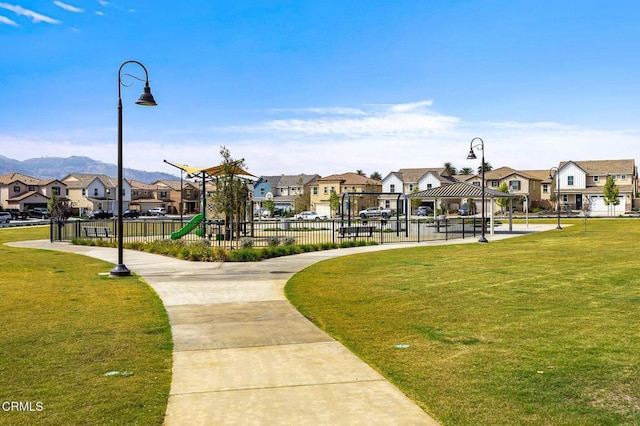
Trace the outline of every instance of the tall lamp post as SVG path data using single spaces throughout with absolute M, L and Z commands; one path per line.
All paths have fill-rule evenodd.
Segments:
M 118 165 L 117 188 L 118 194 L 117 198 L 118 202 L 117 230 L 118 250 L 118 262 L 114 268 L 110 271 L 110 276 L 129 276 L 132 272 L 124 265 L 123 258 L 123 157 L 123 136 L 121 86 L 130 87 L 122 82 L 122 71 L 125 65 L 132 63 L 139 65 L 144 71 L 145 75 L 144 80 L 128 73 L 124 75 L 140 81 L 145 81 L 144 91 L 135 103 L 139 105 L 148 106 L 157 106 L 150 89 L 148 80 L 148 73 L 144 65 L 137 61 L 130 60 L 125 62 L 119 67 L 118 78 Z
M 553 179 L 552 172 L 555 171 L 556 181 L 556 200 L 557 220 L 557 225 L 556 229 L 561 230 L 562 228 L 560 224 L 560 184 L 559 169 L 556 167 L 552 167 L 549 172 L 549 179 L 551 180 Z
M 473 160 L 477 159 L 473 149 L 479 148 L 482 152 L 481 163 L 481 170 L 482 182 L 481 187 L 482 195 L 481 193 L 482 204 L 481 208 L 482 216 L 482 222 L 481 226 L 482 232 L 481 237 L 477 242 L 483 243 L 487 243 L 488 241 L 485 236 L 485 229 L 486 225 L 485 220 L 485 166 L 484 147 L 484 143 L 482 139 L 478 137 L 476 137 L 471 140 L 470 149 L 467 159 L 469 160 Z M 475 141 L 479 141 L 474 144 Z

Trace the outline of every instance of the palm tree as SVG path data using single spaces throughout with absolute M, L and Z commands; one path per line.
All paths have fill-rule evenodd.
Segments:
M 445 162 L 444 165 L 445 171 L 446 171 L 451 175 L 455 175 L 457 174 L 457 170 L 456 169 L 452 164 L 451 162 Z
M 357 169 L 359 170 L 356 170 L 357 175 L 364 176 L 365 176 L 365 174 L 362 169 Z
M 383 178 L 382 177 L 380 173 L 376 171 L 377 172 L 373 172 L 370 176 L 371 179 L 382 181 Z
M 493 168 L 489 163 L 485 161 L 484 164 L 484 170 L 485 172 L 493 170 Z M 481 174 L 482 172 L 482 166 L 479 166 L 478 169 L 478 174 Z
M 463 167 L 463 168 L 459 170 L 459 174 L 464 175 L 468 175 L 473 174 L 473 169 L 470 167 Z

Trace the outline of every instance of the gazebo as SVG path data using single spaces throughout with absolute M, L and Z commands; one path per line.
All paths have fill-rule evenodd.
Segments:
M 474 200 L 482 200 L 482 192 L 484 188 L 485 203 L 489 201 L 489 211 L 488 216 L 490 219 L 490 234 L 494 235 L 494 206 L 496 198 L 508 198 L 512 199 L 521 197 L 520 195 L 510 194 L 480 186 L 462 182 L 455 183 L 421 191 L 408 195 L 409 198 L 417 198 L 434 200 L 436 205 L 440 203 L 444 200 L 454 199 L 459 200 L 470 198 Z M 510 218 L 512 213 L 512 203 L 510 199 L 509 208 L 509 212 Z

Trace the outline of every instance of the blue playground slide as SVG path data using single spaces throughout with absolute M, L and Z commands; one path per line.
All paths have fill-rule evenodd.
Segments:
M 201 223 L 203 219 L 203 214 L 199 213 L 192 218 L 184 227 L 177 231 L 171 234 L 170 239 L 175 240 L 181 238 L 195 229 Z

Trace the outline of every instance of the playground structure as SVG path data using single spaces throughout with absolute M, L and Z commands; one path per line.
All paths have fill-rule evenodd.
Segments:
M 171 234 L 170 238 L 173 240 L 179 239 L 193 232 L 201 238 L 207 238 L 207 225 L 211 222 L 207 218 L 207 201 L 206 182 L 215 181 L 229 173 L 235 178 L 246 181 L 256 177 L 244 170 L 238 164 L 222 165 L 207 167 L 193 167 L 181 164 L 174 164 L 164 159 L 165 163 L 177 168 L 186 173 L 188 177 L 197 179 L 202 183 L 201 200 L 201 212 L 195 216 L 185 225 L 179 230 Z M 218 220 L 217 224 L 221 223 Z

